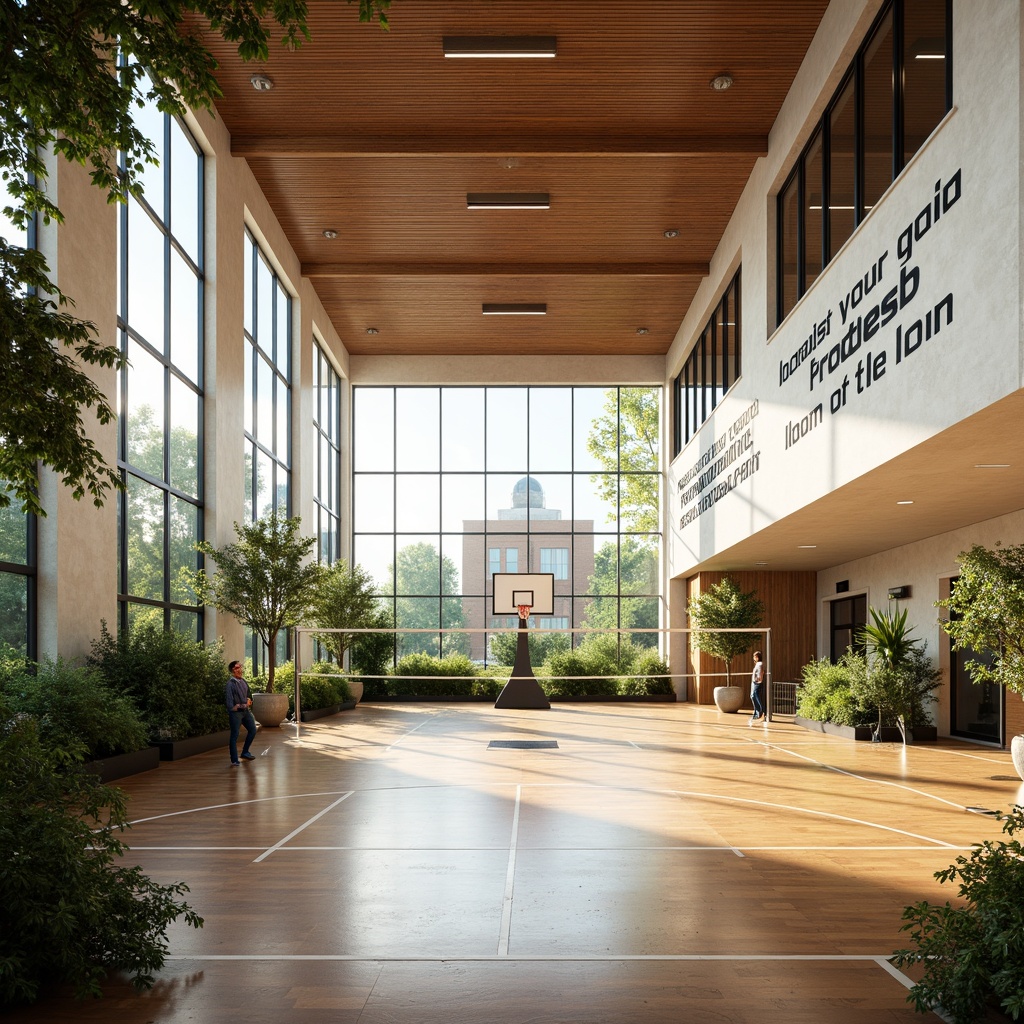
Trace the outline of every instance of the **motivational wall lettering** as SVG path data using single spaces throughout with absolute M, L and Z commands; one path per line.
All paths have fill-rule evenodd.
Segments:
M 754 451 L 753 430 L 752 424 L 758 413 L 758 401 L 755 400 L 714 442 L 678 482 L 677 487 L 682 513 L 679 523 L 680 528 L 685 527 L 723 498 L 734 488 L 751 477 L 760 467 L 760 450 Z

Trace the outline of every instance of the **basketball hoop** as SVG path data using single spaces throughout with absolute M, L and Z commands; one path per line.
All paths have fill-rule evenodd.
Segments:
M 519 604 L 517 607 L 520 620 L 528 620 L 531 609 L 531 605 L 527 604 Z

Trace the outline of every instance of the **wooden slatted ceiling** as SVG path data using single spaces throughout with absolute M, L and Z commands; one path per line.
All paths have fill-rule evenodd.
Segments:
M 315 0 L 310 5 L 311 40 L 294 53 L 275 45 L 264 68 L 243 64 L 226 44 L 210 37 L 225 95 L 217 109 L 232 135 L 233 154 L 247 159 L 348 349 L 354 354 L 522 351 L 526 353 L 666 352 L 707 267 L 822 15 L 828 0 L 654 0 L 639 7 L 614 0 L 394 0 L 390 34 L 360 23 L 349 4 Z M 559 56 L 549 60 L 451 60 L 441 54 L 445 35 L 555 35 Z M 548 211 L 466 211 L 465 194 L 472 191 L 544 191 L 553 197 Z M 484 301 L 548 302 L 548 316 L 495 321 L 479 314 Z M 258 94 L 248 82 L 255 69 L 271 75 L 275 89 Z M 709 80 L 725 70 L 736 80 L 729 92 L 713 92 Z M 339 232 L 333 242 L 322 238 L 325 227 Z M 668 227 L 680 230 L 678 239 L 664 239 Z

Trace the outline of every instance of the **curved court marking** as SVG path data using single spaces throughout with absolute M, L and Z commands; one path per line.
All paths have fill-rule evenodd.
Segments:
M 793 757 L 807 761 L 842 775 L 868 783 L 896 788 L 914 794 L 942 803 L 961 811 L 965 809 L 965 805 L 901 783 L 878 779 L 856 773 L 830 764 L 820 760 L 788 749 L 779 744 L 768 741 L 754 741 L 761 745 L 788 754 Z
M 579 783 L 542 783 L 538 784 L 494 783 L 493 789 L 516 786 L 517 792 L 521 789 L 544 788 L 575 788 L 589 790 L 627 791 L 645 793 L 659 793 L 746 804 L 775 811 L 787 811 L 832 819 L 905 836 L 947 849 L 961 849 L 959 845 L 879 823 L 851 817 L 832 812 L 731 795 L 672 789 L 643 789 Z M 435 786 L 399 787 L 285 795 L 211 805 L 138 819 L 128 823 L 132 825 L 187 814 L 276 800 L 298 799 L 319 796 L 341 797 L 297 830 L 300 831 L 343 800 L 356 793 L 391 792 L 417 792 L 429 789 L 476 790 L 476 787 L 462 785 L 458 786 L 439 785 Z M 742 856 L 734 845 L 727 847 Z M 141 845 L 134 848 L 142 849 Z

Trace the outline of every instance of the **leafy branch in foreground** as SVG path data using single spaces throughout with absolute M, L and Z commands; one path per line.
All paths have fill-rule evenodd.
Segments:
M 896 966 L 924 965 L 924 978 L 911 988 L 908 998 L 918 1012 L 926 1013 L 939 1005 L 956 1024 L 972 1024 L 990 1003 L 1017 1020 L 1024 1014 L 1024 846 L 1015 839 L 988 841 L 974 846 L 969 856 L 959 856 L 953 865 L 933 876 L 941 882 L 959 881 L 959 896 L 967 902 L 961 906 L 921 902 L 904 909 L 902 931 L 908 931 L 915 948 L 898 950 L 892 957 Z M 1012 835 L 1024 829 L 1024 806 L 1015 805 L 1011 812 L 999 815 L 1005 833 Z
M 48 151 L 87 168 L 92 181 L 112 203 L 141 195 L 144 165 L 158 163 L 155 146 L 136 126 L 133 113 L 149 102 L 168 115 L 210 108 L 222 94 L 215 75 L 218 65 L 200 33 L 205 25 L 233 44 L 243 60 L 266 60 L 274 25 L 283 30 L 283 45 L 296 48 L 308 35 L 308 3 L 304 0 L 9 0 L 0 6 L 0 175 L 7 193 L 0 214 L 21 233 L 35 221 L 63 223 L 64 217 L 47 188 Z M 121 482 L 85 431 L 80 409 L 93 409 L 100 424 L 110 423 L 115 414 L 101 391 L 64 348 L 71 348 L 82 362 L 108 368 L 124 365 L 118 347 L 99 342 L 95 326 L 66 312 L 72 301 L 57 288 L 41 254 L 0 236 L 0 276 L 3 282 L 0 326 L 0 475 L 11 487 L 0 491 L 0 508 L 10 505 L 12 493 L 25 510 L 45 514 L 37 496 L 37 461 L 54 468 L 79 499 L 88 492 L 97 506 Z M 388 27 L 389 0 L 359 0 L 359 19 Z
M 102 980 L 113 970 L 127 972 L 137 988 L 150 988 L 167 955 L 166 928 L 181 915 L 189 926 L 200 928 L 204 922 L 181 897 L 189 890 L 184 884 L 158 885 L 136 867 L 118 863 L 127 848 L 119 836 L 128 826 L 125 797 L 119 789 L 104 786 L 81 765 L 82 745 L 50 746 L 41 742 L 34 717 L 13 714 L 0 704 L 0 847 L 5 851 L 0 867 L 0 904 L 4 910 L 4 926 L 0 931 L 0 1006 L 34 1002 L 47 988 L 71 983 L 79 996 L 100 995 Z

